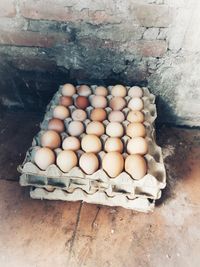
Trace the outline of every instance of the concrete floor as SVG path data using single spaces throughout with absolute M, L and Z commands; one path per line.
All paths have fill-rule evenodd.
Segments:
M 18 114 L 2 114 L 0 118 L 1 125 L 0 138 L 0 243 L 0 267 L 68 267 L 84 266 L 91 267 L 119 267 L 156 267 L 167 267 L 171 266 L 182 267 L 200 267 L 200 135 L 199 131 L 180 128 L 174 128 L 163 126 L 157 130 L 158 143 L 162 145 L 168 177 L 168 185 L 154 212 L 149 214 L 138 213 L 118 207 L 114 208 L 87 204 L 78 202 L 74 203 L 57 201 L 42 201 L 30 199 L 28 188 L 21 188 L 17 182 L 18 176 L 15 169 L 24 156 L 25 151 L 29 145 L 33 135 L 37 132 L 39 119 L 40 121 L 42 116 L 33 116 L 31 122 L 28 114 L 16 113 Z

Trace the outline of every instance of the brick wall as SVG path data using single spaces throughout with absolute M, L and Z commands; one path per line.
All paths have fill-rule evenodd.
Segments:
M 160 121 L 171 122 L 179 124 L 198 125 L 200 116 L 198 102 L 200 98 L 200 80 L 198 72 L 198 67 L 200 68 L 199 44 L 200 38 L 200 30 L 198 30 L 198 20 L 200 12 L 200 5 L 197 0 L 129 0 L 125 1 L 117 0 L 17 0 L 1 0 L 0 5 L 0 55 L 1 59 L 0 74 L 0 86 L 1 94 L 0 101 L 3 106 L 18 109 L 42 110 L 48 102 L 58 85 L 64 82 L 113 84 L 118 83 L 145 85 L 149 84 L 150 88 L 158 97 L 158 105 L 161 112 Z

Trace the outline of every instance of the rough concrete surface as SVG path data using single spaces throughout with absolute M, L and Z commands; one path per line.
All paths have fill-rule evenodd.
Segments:
M 69 202 L 32 200 L 29 196 L 28 188 L 21 188 L 17 181 L 3 180 L 13 178 L 14 169 L 18 163 L 18 153 L 26 150 L 25 143 L 18 147 L 17 143 L 25 138 L 30 140 L 37 127 L 30 124 L 23 114 L 17 114 L 18 120 L 23 117 L 25 130 L 19 130 L 16 136 L 8 134 L 16 126 L 14 121 L 15 115 L 9 114 L 2 116 L 1 125 L 6 118 L 10 126 L 1 131 L 1 141 L 6 143 L 7 151 L 3 145 L 0 150 L 9 163 L 8 155 L 15 151 L 16 159 L 13 163 L 13 167 L 8 166 L 0 157 L 0 219 L 0 267 L 47 267 L 55 266 L 62 267 L 76 267 L 85 266 L 89 267 L 114 266 L 127 267 L 131 266 L 152 267 L 157 266 L 198 267 L 200 263 L 199 251 L 200 247 L 199 223 L 200 219 L 200 135 L 198 130 L 192 129 L 175 128 L 164 126 L 157 126 L 157 142 L 162 146 L 168 175 L 168 185 L 154 212 L 149 214 L 138 213 L 121 208 L 106 207 L 77 202 L 73 203 Z M 5 140 L 7 135 L 10 141 Z M 19 179 L 16 174 L 15 179 Z

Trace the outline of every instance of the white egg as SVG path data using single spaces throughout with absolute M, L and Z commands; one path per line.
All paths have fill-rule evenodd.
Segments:
M 125 120 L 125 116 L 124 116 L 123 112 L 119 111 L 111 111 L 108 116 L 108 120 L 111 122 L 123 122 Z
M 69 134 L 72 136 L 80 136 L 84 131 L 84 126 L 82 122 L 78 121 L 73 121 L 69 123 L 68 128 L 68 130 L 67 128 Z
M 96 96 L 96 95 L 92 97 L 91 103 L 93 107 L 98 108 L 105 108 L 107 105 L 107 99 L 103 96 Z
M 76 91 L 75 87 L 71 84 L 67 83 L 68 84 L 64 84 L 62 88 L 62 95 L 65 96 L 73 96 L 76 92 Z
M 141 98 L 133 98 L 129 101 L 128 105 L 128 109 L 129 108 L 132 110 L 138 110 L 138 111 L 142 110 L 144 106 L 143 102 Z
M 131 98 L 137 97 L 141 98 L 143 96 L 143 92 L 142 88 L 141 88 L 138 86 L 134 86 L 130 88 L 128 92 L 128 96 L 133 97 Z
M 63 150 L 69 150 L 76 151 L 80 149 L 80 143 L 79 139 L 73 136 L 68 136 L 70 137 L 67 137 L 63 140 L 62 145 Z
M 111 137 L 121 137 L 123 135 L 124 131 L 123 126 L 118 122 L 110 122 L 106 127 L 106 134 Z

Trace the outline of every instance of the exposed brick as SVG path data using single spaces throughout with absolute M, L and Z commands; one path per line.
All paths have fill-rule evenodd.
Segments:
M 168 27 L 171 22 L 172 18 L 172 9 L 170 8 L 166 5 L 162 5 L 150 4 L 144 5 L 140 4 L 142 5 L 135 5 L 133 8 L 134 13 L 136 18 L 136 20 L 140 26 L 151 27 Z
M 14 45 L 17 46 L 24 46 L 43 47 L 51 47 L 56 45 L 57 44 L 64 44 L 68 42 L 68 36 L 69 35 L 56 33 L 52 34 L 43 34 L 35 32 L 25 31 L 18 31 L 6 32 L 1 31 L 0 34 L 0 44 Z
M 155 40 L 157 37 L 159 33 L 159 28 L 149 28 L 144 32 L 143 37 L 143 39 L 148 40 Z
M 66 2 L 62 1 L 55 3 L 54 1 L 42 0 L 35 1 L 33 0 L 20 0 L 20 7 L 22 16 L 33 19 L 43 19 L 47 20 L 66 21 L 74 22 L 83 21 L 89 22 L 94 24 L 109 23 L 113 23 L 120 22 L 121 18 L 118 17 L 114 14 L 109 14 L 103 10 L 91 10 L 88 8 L 82 8 L 81 10 L 77 10 L 68 3 L 68 7 Z
M 14 0 L 1 0 L 0 3 L 0 17 L 14 17 L 16 14 L 16 9 L 14 4 Z
M 143 41 L 142 40 L 138 42 L 136 48 L 137 46 L 137 50 L 139 53 L 140 54 L 145 57 L 162 57 L 167 50 L 167 43 L 165 41 L 161 40 Z

